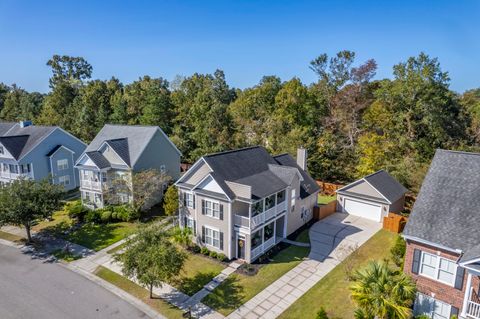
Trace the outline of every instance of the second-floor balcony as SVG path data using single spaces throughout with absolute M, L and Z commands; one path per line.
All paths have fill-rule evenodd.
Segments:
M 80 183 L 81 188 L 86 189 L 101 191 L 102 189 L 102 182 L 97 180 L 81 180 L 81 185 Z
M 279 215 L 285 212 L 287 208 L 287 203 L 285 199 L 285 190 L 276 194 L 270 196 L 257 202 L 250 206 L 250 212 L 249 217 L 241 214 L 234 214 L 234 224 L 237 226 L 247 228 L 252 230 L 274 218 Z
M 33 179 L 33 173 L 31 169 L 32 168 L 30 164 L 16 165 L 18 164 L 8 164 L 2 163 L 0 166 L 0 178 L 13 180 L 21 178 Z
M 475 291 L 473 287 L 471 287 L 470 290 L 470 295 L 469 293 L 470 298 L 468 299 L 467 304 L 466 314 L 468 318 L 480 319 L 480 300 L 479 296 L 475 293 Z

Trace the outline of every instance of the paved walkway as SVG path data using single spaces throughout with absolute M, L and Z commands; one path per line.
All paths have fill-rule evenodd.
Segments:
M 227 317 L 233 319 L 276 318 L 306 292 L 311 288 L 341 262 L 354 250 L 365 242 L 381 228 L 381 224 L 358 217 L 340 213 L 336 213 L 312 225 L 309 232 L 311 244 L 311 251 L 308 258 L 274 282 Z

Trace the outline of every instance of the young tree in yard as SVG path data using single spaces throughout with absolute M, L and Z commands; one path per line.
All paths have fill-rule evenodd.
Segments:
M 411 307 L 416 291 L 415 285 L 409 277 L 400 271 L 390 269 L 386 263 L 370 262 L 366 268 L 356 272 L 353 283 L 350 288 L 353 301 L 357 304 L 359 308 L 355 313 L 356 319 L 371 319 L 375 318 L 384 319 L 393 318 L 406 319 L 411 317 Z
M 186 248 L 192 243 L 191 238 L 192 232 L 190 228 L 185 228 L 175 227 L 173 231 L 172 237 L 174 241 L 183 247 Z
M 23 226 L 27 234 L 28 243 L 31 243 L 31 227 L 34 221 L 50 217 L 52 213 L 60 207 L 60 202 L 63 192 L 60 186 L 51 184 L 48 180 L 37 182 L 32 180 L 20 179 L 12 182 L 4 187 L 0 187 L 0 225 L 11 224 L 9 225 Z
M 150 288 L 150 298 L 153 298 L 153 287 L 161 287 L 164 282 L 169 281 L 174 277 L 178 275 L 182 268 L 187 255 L 178 249 L 159 225 L 154 225 L 145 228 L 141 228 L 136 234 L 136 236 L 132 236 L 127 240 L 126 245 L 125 252 L 115 255 L 115 260 L 121 262 L 123 274 L 130 278 L 136 278 L 140 284 Z
M 178 189 L 173 185 L 169 186 L 169 187 L 164 195 L 164 203 L 163 205 L 164 211 L 166 215 L 171 216 L 175 215 L 178 210 L 179 206 L 179 204 Z

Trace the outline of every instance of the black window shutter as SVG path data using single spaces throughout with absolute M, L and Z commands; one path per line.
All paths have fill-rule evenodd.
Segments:
M 202 226 L 202 243 L 205 243 L 205 228 L 206 227 Z
M 223 220 L 223 214 L 224 216 L 223 211 L 223 204 L 220 204 L 219 207 L 220 211 L 220 215 L 219 216 L 220 220 Z
M 451 310 L 450 317 L 455 316 L 457 316 L 458 318 L 459 310 L 457 307 L 451 306 Z
M 412 266 L 412 273 L 417 274 L 419 273 L 420 260 L 421 256 L 421 251 L 417 249 L 414 249 L 413 259 Z
M 457 266 L 457 271 L 455 281 L 455 285 L 454 287 L 459 290 L 462 290 L 463 286 L 463 282 L 465 271 L 465 269 L 459 266 Z
M 196 197 L 195 195 L 192 195 L 193 199 L 193 209 L 195 209 L 196 203 L 195 205 Z
M 224 237 L 224 233 L 222 232 L 221 231 L 219 235 L 220 237 L 220 250 L 224 250 L 223 249 L 224 243 L 223 245 Z
M 205 215 L 205 200 L 202 199 L 201 201 L 202 205 L 202 210 L 201 211 L 202 215 Z

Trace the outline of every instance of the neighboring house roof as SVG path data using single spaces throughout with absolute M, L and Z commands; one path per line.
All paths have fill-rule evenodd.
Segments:
M 110 163 L 100 152 L 96 151 L 90 151 L 92 152 L 87 152 L 85 153 L 93 162 L 99 169 L 110 167 Z
M 277 169 L 280 165 L 295 169 L 295 174 L 300 174 L 302 193 L 304 195 L 312 194 L 319 189 L 315 182 L 308 174 L 298 167 L 292 157 L 288 158 L 282 154 L 280 158 L 272 157 L 262 146 L 256 146 L 207 155 L 198 161 L 204 161 L 211 171 L 209 174 L 217 183 L 225 193 L 228 198 L 232 199 L 236 196 L 226 183 L 226 181 L 251 186 L 251 200 L 256 200 L 270 195 L 287 187 L 292 179 L 292 171 Z M 189 187 L 184 181 L 188 180 L 190 174 L 185 174 L 177 183 L 177 185 Z
M 37 126 L 33 125 L 25 127 L 21 127 L 20 125 L 12 125 L 1 137 L 2 143 L 17 161 L 20 159 L 32 150 L 44 139 L 54 131 L 58 128 L 54 126 Z M 4 144 L 8 144 L 8 146 Z
M 1 136 L 8 132 L 11 128 L 17 124 L 18 123 L 10 122 L 0 122 L 0 136 Z
M 136 163 L 151 140 L 156 133 L 159 132 L 163 135 L 179 154 L 181 154 L 175 146 L 158 126 L 139 126 L 106 124 L 87 147 L 85 152 L 91 152 L 98 151 L 102 145 L 106 142 L 122 159 L 130 168 L 134 167 Z
M 437 150 L 423 183 L 404 231 L 404 237 L 414 239 L 450 249 L 463 252 L 462 261 L 472 260 L 480 257 L 480 241 L 476 235 L 480 226 L 480 180 L 477 175 L 480 170 L 480 153 L 472 153 L 442 150 Z
M 393 203 L 404 196 L 408 191 L 408 190 L 386 171 L 382 169 L 374 173 L 364 177 L 360 179 L 337 190 L 337 193 L 343 193 L 348 195 L 353 193 L 349 190 L 360 183 L 365 182 L 371 186 L 385 199 L 387 203 Z M 371 199 L 375 199 L 375 198 L 366 194 L 356 194 Z

